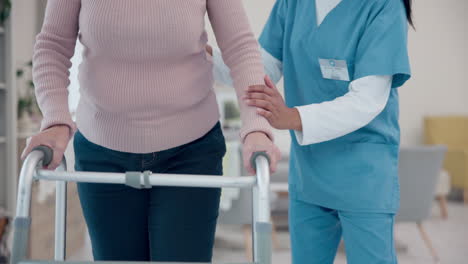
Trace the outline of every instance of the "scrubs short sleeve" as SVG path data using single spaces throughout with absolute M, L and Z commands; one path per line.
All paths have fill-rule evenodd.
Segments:
M 280 61 L 283 61 L 283 47 L 285 27 L 285 20 L 287 9 L 287 0 L 277 0 L 275 4 L 268 20 L 260 37 L 259 41 L 262 47 L 269 53 L 274 57 Z
M 364 32 L 360 40 L 356 54 L 354 80 L 364 77 L 375 75 L 393 75 L 392 88 L 396 88 L 401 86 L 411 77 L 407 45 L 407 40 L 408 24 L 404 6 L 402 0 L 376 0 L 373 7 Z

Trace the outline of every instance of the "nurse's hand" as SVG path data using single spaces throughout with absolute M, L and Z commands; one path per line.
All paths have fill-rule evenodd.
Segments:
M 299 112 L 296 108 L 290 108 L 286 106 L 283 98 L 274 84 L 267 75 L 265 79 L 266 86 L 250 86 L 244 99 L 247 105 L 257 107 L 258 114 L 266 118 L 269 122 L 271 126 L 277 129 L 282 129 L 302 131 L 302 124 Z
M 243 149 L 243 160 L 244 166 L 246 170 L 249 174 L 254 175 L 256 170 L 251 166 L 250 160 L 254 152 L 266 152 L 269 157 L 270 163 L 270 172 L 273 173 L 277 170 L 277 164 L 281 157 L 280 151 L 277 147 L 272 141 L 265 133 L 261 132 L 252 132 L 247 135 L 244 140 Z

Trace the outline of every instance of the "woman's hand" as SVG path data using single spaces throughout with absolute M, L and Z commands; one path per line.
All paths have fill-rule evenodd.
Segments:
M 253 106 L 258 108 L 258 113 L 267 119 L 272 127 L 279 129 L 284 129 L 302 131 L 302 124 L 299 112 L 296 108 L 291 108 L 287 107 L 281 95 L 268 76 L 265 79 L 266 86 L 250 86 L 244 99 L 249 106 Z
M 211 56 L 213 56 L 213 50 L 212 46 L 211 46 L 207 44 L 206 47 L 206 52 Z
M 62 160 L 67 146 L 70 140 L 70 127 L 66 125 L 57 125 L 49 128 L 27 139 L 27 145 L 22 154 L 21 158 L 24 160 L 29 153 L 36 147 L 41 145 L 49 147 L 53 150 L 53 159 L 51 163 L 47 166 L 47 169 L 53 170 L 57 168 L 60 164 Z
M 254 175 L 256 170 L 251 166 L 251 158 L 254 152 L 266 152 L 269 157 L 270 163 L 270 172 L 273 173 L 277 170 L 277 164 L 281 157 L 280 151 L 277 147 L 265 133 L 261 132 L 252 132 L 246 136 L 244 141 L 243 148 L 243 162 L 245 168 L 249 174 Z

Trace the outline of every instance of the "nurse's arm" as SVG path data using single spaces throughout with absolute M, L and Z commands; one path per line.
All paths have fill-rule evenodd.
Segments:
M 230 74 L 230 70 L 228 66 L 224 62 L 221 53 L 218 49 L 212 48 L 209 53 L 212 53 L 214 67 L 213 68 L 213 75 L 215 80 L 227 86 L 233 87 L 233 82 Z M 283 66 L 282 62 L 278 60 L 265 50 L 262 47 L 261 53 L 264 66 L 265 74 L 269 76 L 271 80 L 275 83 L 279 82 L 283 75 Z
M 382 112 L 386 105 L 390 94 L 392 81 L 392 76 L 368 76 L 354 81 L 350 83 L 349 92 L 343 96 L 327 102 L 296 107 L 299 112 L 302 124 L 302 131 L 295 131 L 296 137 L 300 145 L 308 145 L 328 141 L 345 135 L 353 132 L 367 125 Z

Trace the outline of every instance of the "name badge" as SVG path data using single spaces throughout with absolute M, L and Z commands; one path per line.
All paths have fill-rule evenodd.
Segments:
M 349 81 L 350 80 L 347 63 L 345 60 L 322 59 L 319 59 L 320 66 L 323 78 L 328 79 L 345 81 Z

